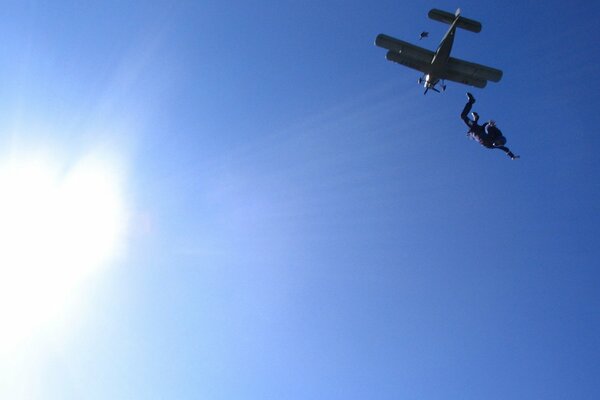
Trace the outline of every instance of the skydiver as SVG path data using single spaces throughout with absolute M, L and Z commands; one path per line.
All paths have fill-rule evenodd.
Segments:
M 423 38 L 427 38 L 429 34 L 430 33 L 426 31 L 422 31 L 424 32 L 421 32 L 419 40 L 422 40 Z
M 486 148 L 493 149 L 499 149 L 503 151 L 513 160 L 521 157 L 512 153 L 505 145 L 507 140 L 502 134 L 502 133 L 497 127 L 495 121 L 491 120 L 481 125 L 478 124 L 479 116 L 476 112 L 471 112 L 473 120 L 469 119 L 468 115 L 472 108 L 472 106 L 476 101 L 474 97 L 471 93 L 467 92 L 468 101 L 465 106 L 461 114 L 461 118 L 469 128 L 467 135 L 477 141 Z

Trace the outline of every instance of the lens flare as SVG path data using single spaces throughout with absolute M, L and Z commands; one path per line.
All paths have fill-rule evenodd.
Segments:
M 121 187 L 122 175 L 106 157 L 86 156 L 65 170 L 47 157 L 14 155 L 4 162 L 0 162 L 0 314 L 2 329 L 0 333 L 0 349 L 14 347 L 22 340 L 43 328 L 60 315 L 68 305 L 74 301 L 78 287 L 114 257 L 122 244 L 126 218 Z

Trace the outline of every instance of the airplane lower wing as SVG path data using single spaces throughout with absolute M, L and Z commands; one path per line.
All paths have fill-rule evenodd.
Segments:
M 445 70 L 440 77 L 442 79 L 451 81 L 479 88 L 484 88 L 487 84 L 487 80 L 478 79 L 459 73 L 454 72 L 449 70 Z
M 411 63 L 415 63 L 419 65 L 423 65 L 430 64 L 434 56 L 434 52 L 426 49 L 392 37 L 384 34 L 379 34 L 376 39 L 375 44 L 380 47 L 390 50 L 388 53 L 387 59 L 393 61 L 406 65 L 412 68 L 419 69 L 406 64 L 400 60 L 411 60 Z M 390 53 L 392 52 L 400 54 L 400 59 L 390 59 Z
M 482 81 L 488 81 L 498 82 L 502 78 L 503 72 L 500 70 L 482 65 L 469 62 L 455 58 L 450 57 L 446 65 L 446 71 L 454 75 L 459 75 L 467 79 Z

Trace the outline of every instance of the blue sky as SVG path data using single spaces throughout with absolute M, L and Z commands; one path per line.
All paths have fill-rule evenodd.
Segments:
M 40 322 L 0 360 L 0 397 L 15 399 L 311 399 L 463 399 L 598 398 L 600 391 L 599 207 L 600 193 L 598 70 L 597 22 L 600 6 L 593 1 L 549 1 L 537 6 L 517 1 L 415 2 L 304 1 L 224 2 L 111 1 L 101 2 L 8 2 L 2 9 L 0 54 L 0 161 L 33 151 L 46 153 L 65 172 L 91 151 L 116 172 L 128 217 L 117 255 L 81 282 L 61 312 L 60 323 Z M 430 7 L 453 11 L 460 5 L 464 16 L 483 22 L 481 34 L 458 30 L 453 56 L 503 69 L 503 80 L 473 91 L 482 119 L 494 118 L 521 159 L 515 162 L 468 139 L 460 115 L 468 87 L 449 82 L 445 93 L 424 95 L 416 83 L 419 73 L 385 61 L 385 51 L 372 45 L 378 32 L 435 49 L 448 26 L 427 19 Z M 35 264 L 39 271 L 53 271 L 61 263 L 47 260 Z M 417 42 L 422 30 L 430 31 L 430 38 Z M 35 254 L 37 244 L 28 241 L 28 249 Z M 5 331 L 13 326 L 4 318 Z

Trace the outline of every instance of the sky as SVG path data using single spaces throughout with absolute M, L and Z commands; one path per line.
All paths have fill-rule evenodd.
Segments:
M 207 2 L 203 1 L 10 1 L 0 11 L 0 398 L 7 399 L 532 399 L 598 399 L 600 367 L 600 158 L 598 81 L 600 4 L 594 1 L 547 1 L 540 5 L 519 1 L 410 2 L 318 1 Z M 416 72 L 385 60 L 385 50 L 374 46 L 375 35 L 383 33 L 435 50 L 448 26 L 426 18 L 430 7 L 453 12 L 459 5 L 464 16 L 482 22 L 480 34 L 458 30 L 452 56 L 504 70 L 503 79 L 480 90 L 449 82 L 445 92 L 424 94 Z M 469 139 L 460 116 L 469 89 L 476 97 L 474 108 L 484 120 L 494 119 L 521 160 L 512 160 Z M 429 38 L 419 41 L 421 31 L 430 31 Z

